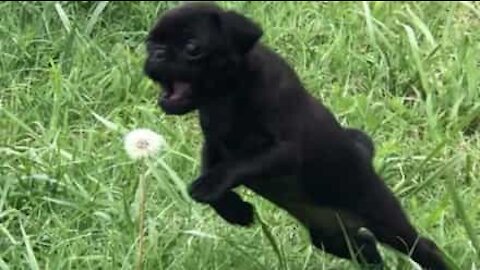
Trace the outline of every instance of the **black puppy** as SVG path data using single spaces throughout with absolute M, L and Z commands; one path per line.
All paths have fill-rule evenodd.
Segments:
M 163 87 L 163 94 L 159 99 L 159 105 L 167 114 L 180 115 L 198 110 L 204 138 L 202 175 L 190 186 L 189 192 L 194 200 L 211 205 L 220 216 L 232 224 L 247 225 L 253 223 L 253 207 L 232 190 L 239 186 L 245 186 L 287 211 L 308 228 L 314 245 L 339 257 L 353 259 L 365 264 L 382 265 L 382 260 L 370 231 L 376 239 L 410 256 L 423 267 L 429 269 L 448 269 L 440 252 L 432 241 L 419 236 L 404 214 L 399 203 L 374 170 L 372 162 L 374 148 L 369 136 L 359 130 L 342 127 L 328 109 L 313 98 L 305 89 L 293 69 L 278 55 L 258 42 L 263 32 L 255 23 L 238 13 L 223 10 L 213 4 L 201 3 L 189 3 L 166 12 L 149 33 L 147 41 L 148 58 L 145 64 L 145 74 Z

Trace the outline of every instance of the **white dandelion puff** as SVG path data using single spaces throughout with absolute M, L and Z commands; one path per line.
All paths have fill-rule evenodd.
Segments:
M 126 151 L 130 158 L 134 159 L 134 160 L 153 156 L 159 153 L 166 146 L 166 142 L 164 138 L 160 135 L 149 129 L 143 128 L 130 131 L 125 137 L 124 140 L 124 146 Z

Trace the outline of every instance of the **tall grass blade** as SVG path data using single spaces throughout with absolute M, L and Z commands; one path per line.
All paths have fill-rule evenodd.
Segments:
M 261 228 L 263 232 L 269 241 L 273 248 L 275 253 L 278 258 L 280 265 L 281 269 L 285 270 L 289 270 L 288 265 L 286 261 L 285 255 L 282 249 L 278 243 L 277 242 L 275 237 L 271 231 L 270 230 L 267 224 L 263 221 L 261 217 L 257 211 L 255 211 L 255 215 L 259 222 L 261 226 Z
M 34 270 L 38 270 L 40 269 L 38 265 L 38 263 L 35 257 L 31 244 L 27 235 L 26 234 L 22 223 L 20 221 L 20 228 L 23 238 L 27 254 L 27 261 L 30 267 L 30 269 Z
M 55 8 L 60 19 L 65 29 L 69 34 L 71 30 L 71 23 L 65 11 L 62 7 L 60 3 L 55 3 Z
M 446 182 L 447 186 L 447 190 L 453 202 L 456 213 L 459 217 L 462 222 L 466 232 L 471 242 L 473 247 L 475 250 L 479 260 L 480 260 L 480 243 L 478 239 L 477 234 L 469 218 L 463 202 L 457 191 L 455 183 L 455 177 L 452 175 L 449 176 Z M 465 174 L 467 178 L 470 173 L 470 167 L 466 165 L 466 169 Z
M 92 32 L 93 28 L 98 21 L 99 21 L 101 13 L 102 13 L 107 6 L 109 2 L 110 1 L 100 1 L 97 5 L 90 18 L 88 22 L 85 30 L 85 34 L 88 36 Z

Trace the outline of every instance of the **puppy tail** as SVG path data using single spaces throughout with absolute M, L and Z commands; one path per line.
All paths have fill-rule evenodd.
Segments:
M 373 158 L 375 154 L 375 148 L 374 143 L 370 136 L 368 135 L 364 132 L 358 129 L 352 128 L 346 128 L 345 130 L 350 138 L 353 139 L 353 140 L 355 144 L 363 155 L 370 161 L 374 159 Z

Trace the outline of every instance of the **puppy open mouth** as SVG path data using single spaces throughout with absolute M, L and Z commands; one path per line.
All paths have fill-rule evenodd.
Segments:
M 159 104 L 166 113 L 175 114 L 182 114 L 190 111 L 193 105 L 191 84 L 186 82 L 176 81 L 163 85 L 163 93 L 159 101 Z
M 162 96 L 162 98 L 170 102 L 176 102 L 181 101 L 185 99 L 189 99 L 191 95 L 191 86 L 190 84 L 185 82 L 175 81 L 176 82 L 170 83 L 165 87 L 163 88 L 164 92 Z

